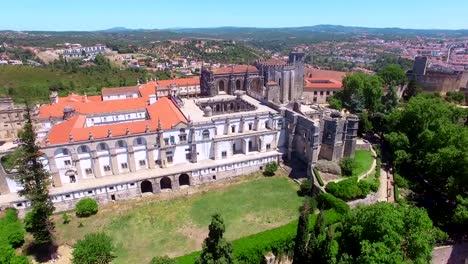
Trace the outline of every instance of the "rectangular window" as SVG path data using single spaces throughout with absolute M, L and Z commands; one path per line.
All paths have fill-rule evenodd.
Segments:
M 175 137 L 174 136 L 170 136 L 170 141 L 171 145 L 174 145 L 175 143 Z
M 92 194 L 94 192 L 90 190 L 91 191 L 87 191 L 88 194 Z
M 235 133 L 236 126 L 235 128 L 235 126 L 231 126 L 231 132 L 234 133 Z
M 166 155 L 172 155 L 174 153 L 171 151 L 166 151 Z
M 141 138 L 137 138 L 137 144 L 140 145 L 142 144 L 142 139 Z
M 105 172 L 107 172 L 111 170 L 111 169 L 109 165 L 104 165 L 103 168 Z
M 69 160 L 65 160 L 64 163 L 66 165 L 71 165 L 71 161 Z
M 330 91 L 326 91 L 326 95 L 330 95 Z
M 251 123 L 248 124 L 248 129 L 251 130 L 253 129 L 253 124 Z
M 222 156 L 223 160 L 225 158 L 227 158 L 227 151 L 222 151 Z
M 173 160 L 173 157 L 172 156 L 168 156 L 167 158 L 167 162 L 170 164 L 172 164 Z
M 146 166 L 146 160 L 139 160 L 139 165 L 142 166 Z
M 169 145 L 169 139 L 166 138 L 164 139 L 165 145 Z
M 317 91 L 314 91 L 314 95 L 317 95 Z
M 179 141 L 184 142 L 187 140 L 185 133 L 184 135 L 179 135 Z
M 271 148 L 271 144 L 266 144 L 266 149 L 268 152 Z
M 86 174 L 92 174 L 93 173 L 91 168 L 86 168 L 85 171 Z
M 191 153 L 186 153 L 186 160 L 191 160 Z
M 323 95 L 325 93 L 322 91 L 320 91 L 320 95 Z
M 123 169 L 127 169 L 128 168 L 128 164 L 126 163 L 121 163 L 121 168 Z

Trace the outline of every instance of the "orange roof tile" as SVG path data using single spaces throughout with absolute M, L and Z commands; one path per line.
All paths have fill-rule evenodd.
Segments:
M 155 94 L 156 90 L 156 83 L 155 81 L 151 81 L 139 86 L 139 90 L 140 94 L 143 98 L 148 98 L 150 95 Z
M 342 83 L 333 79 L 325 78 L 305 78 L 305 84 L 304 89 L 342 89 Z
M 258 70 L 256 67 L 249 65 L 234 65 L 232 66 L 224 67 L 213 69 L 212 70 L 213 74 L 225 74 L 238 73 L 253 72 L 258 72 Z
M 121 123 L 89 127 L 84 127 L 86 118 L 86 115 L 77 115 L 67 120 L 52 127 L 47 136 L 49 144 L 59 144 L 68 143 L 70 140 L 70 135 L 72 135 L 74 142 L 84 141 L 88 140 L 91 132 L 94 139 L 98 139 L 107 138 L 108 134 L 108 130 L 111 130 L 113 136 L 124 136 L 128 127 L 130 134 L 138 134 L 145 133 L 148 126 L 149 131 L 156 131 L 158 126 L 158 121 L 161 123 L 162 129 L 170 129 L 181 122 L 187 124 L 187 120 L 178 108 L 174 105 L 170 99 L 166 97 L 162 97 L 155 103 L 146 107 L 147 110 L 150 116 L 150 120 L 145 120 L 125 123 Z M 44 147 L 45 142 L 41 143 Z
M 330 70 L 326 70 L 311 68 L 306 68 L 305 71 L 305 76 L 311 77 L 314 78 L 326 78 L 342 81 L 344 77 L 348 74 L 347 72 L 335 71 Z

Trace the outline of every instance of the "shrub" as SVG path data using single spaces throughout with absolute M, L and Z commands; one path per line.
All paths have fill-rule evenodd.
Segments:
M 96 214 L 98 211 L 98 206 L 97 201 L 91 198 L 85 198 L 78 201 L 78 203 L 76 205 L 76 215 L 79 217 L 87 217 L 91 215 Z
M 303 181 L 300 186 L 299 195 L 304 196 L 310 196 L 312 195 L 313 185 L 313 181 L 309 179 L 307 179 Z
M 71 220 L 69 215 L 66 213 L 62 214 L 62 216 L 63 224 L 67 224 L 70 223 Z
M 323 187 L 324 185 L 323 179 L 322 179 L 319 171 L 314 167 L 313 170 L 314 173 L 319 184 L 319 185 Z
M 358 184 L 357 179 L 359 178 L 355 177 L 350 177 L 350 178 L 343 180 L 339 182 L 332 182 L 328 183 L 326 187 L 326 191 L 338 198 L 348 201 L 352 199 L 360 198 L 363 197 L 363 192 Z
M 164 257 L 154 257 L 149 264 L 176 264 L 176 262 L 175 260 L 170 258 L 166 256 L 162 256 Z
M 354 159 L 350 158 L 343 158 L 340 163 L 340 164 L 342 175 L 347 176 L 352 176 L 353 172 L 353 170 L 356 166 Z
M 5 216 L 0 219 L 0 240 L 4 241 L 10 245 L 15 248 L 20 247 L 24 243 L 24 239 L 25 231 L 22 223 L 18 218 L 17 214 L 17 210 L 9 207 L 6 211 Z
M 264 175 L 265 174 L 267 176 L 273 176 L 277 170 L 278 168 L 278 164 L 275 162 L 270 162 L 272 163 L 268 163 L 265 167 Z
M 24 218 L 23 221 L 25 229 L 28 232 L 30 232 L 32 228 L 33 213 L 32 211 L 28 211 L 30 212 L 26 213 Z
M 317 202 L 320 209 L 333 209 L 337 211 L 339 213 L 343 214 L 347 213 L 350 209 L 348 205 L 346 202 L 328 193 L 320 193 L 317 198 Z
M 401 188 L 409 189 L 410 187 L 409 181 L 408 180 L 397 173 L 394 173 L 394 181 L 395 185 Z
M 396 184 L 394 187 L 394 196 L 395 202 L 400 202 L 400 195 L 399 188 Z
M 381 165 L 382 167 L 381 159 L 379 158 L 377 158 L 376 162 L 376 166 L 374 178 L 377 180 L 380 178 L 381 174 Z
M 113 254 L 114 248 L 111 241 L 111 238 L 107 235 L 103 233 L 93 233 L 85 235 L 84 239 L 78 241 L 74 247 L 72 254 L 73 257 L 72 262 L 73 264 L 77 264 L 90 263 L 88 264 L 97 263 L 103 264 L 110 263 L 115 257 Z

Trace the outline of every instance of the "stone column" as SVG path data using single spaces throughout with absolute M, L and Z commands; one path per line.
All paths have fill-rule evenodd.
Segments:
M 72 153 L 71 155 L 72 161 L 76 170 L 77 174 L 77 180 L 83 179 L 84 177 L 81 166 L 79 157 L 78 157 L 77 153 Z
M 254 121 L 254 130 L 258 131 L 259 129 L 260 131 L 260 121 L 258 116 L 256 114 Z
M 95 151 L 92 152 L 92 156 L 93 170 L 94 176 L 97 178 L 102 176 L 99 160 Z
M 128 146 L 128 154 L 129 164 L 128 164 L 130 172 L 135 172 L 136 170 L 136 165 L 135 161 L 134 152 L 133 146 Z
M 218 155 L 217 146 L 218 145 L 216 141 L 214 141 L 213 144 L 214 158 L 214 160 L 217 160 L 218 159 Z
M 179 187 L 179 183 L 178 179 L 179 175 L 175 175 L 171 177 L 170 176 L 172 183 L 172 189 L 173 191 L 178 190 L 180 186 Z
M 117 156 L 115 148 L 113 148 L 110 150 L 111 162 L 111 167 L 113 175 L 117 175 L 120 174 L 118 160 L 117 161 Z
M 152 169 L 153 169 L 157 166 L 155 166 L 154 153 L 154 149 L 153 147 L 149 147 L 148 149 L 147 147 L 147 155 L 149 164 L 149 168 Z

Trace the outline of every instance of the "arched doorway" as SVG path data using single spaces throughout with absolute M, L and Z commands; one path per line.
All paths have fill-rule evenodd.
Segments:
M 218 91 L 221 92 L 225 92 L 225 84 L 223 80 L 220 80 L 218 83 Z
M 153 193 L 153 189 L 152 184 L 150 181 L 146 180 L 141 183 L 141 193 L 145 193 L 149 192 Z
M 190 182 L 189 175 L 184 173 L 179 176 L 179 186 L 190 185 Z
M 166 189 L 172 189 L 172 184 L 170 178 L 167 177 L 163 177 L 160 181 L 160 188 L 161 190 Z
M 236 82 L 236 90 L 241 90 L 241 82 L 242 81 L 238 80 Z

